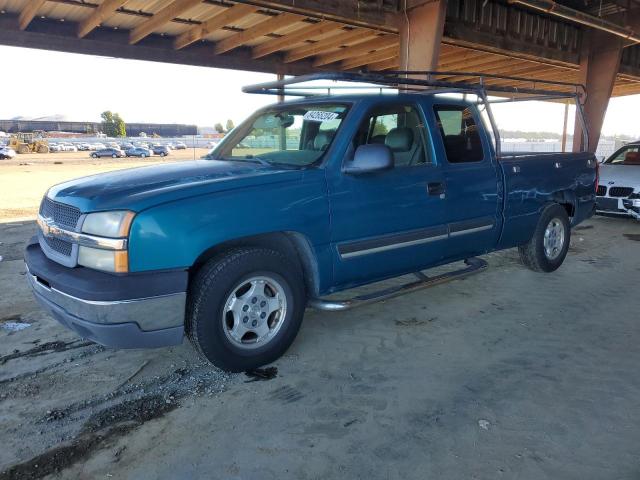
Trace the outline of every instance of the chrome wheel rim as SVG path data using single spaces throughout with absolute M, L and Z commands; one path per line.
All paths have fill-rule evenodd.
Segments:
M 222 326 L 227 338 L 234 346 L 244 349 L 254 349 L 265 345 L 274 339 L 281 328 L 286 316 L 287 304 L 285 292 L 281 284 L 275 279 L 265 276 L 255 276 L 242 281 L 234 287 L 225 302 L 222 318 Z
M 544 240 L 543 244 L 546 257 L 550 260 L 554 260 L 559 257 L 563 249 L 565 241 L 565 228 L 563 222 L 557 218 L 553 218 L 547 226 L 544 235 Z

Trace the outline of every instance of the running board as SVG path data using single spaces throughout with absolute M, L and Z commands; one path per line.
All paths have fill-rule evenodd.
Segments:
M 467 266 L 461 269 L 430 277 L 420 272 L 413 273 L 419 280 L 401 285 L 392 287 L 375 292 L 358 296 L 345 300 L 331 300 L 319 298 L 313 298 L 309 300 L 309 306 L 316 309 L 326 311 L 342 311 L 388 299 L 447 282 L 453 280 L 462 278 L 481 271 L 487 268 L 487 262 L 479 258 L 473 257 L 464 261 Z

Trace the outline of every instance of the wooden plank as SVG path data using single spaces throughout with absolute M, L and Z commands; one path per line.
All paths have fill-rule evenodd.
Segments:
M 340 49 L 339 51 L 322 55 L 316 58 L 313 64 L 314 67 L 318 67 L 336 62 L 350 57 L 354 57 L 361 54 L 365 54 L 371 51 L 393 46 L 399 44 L 399 40 L 397 36 L 393 35 L 384 35 L 369 41 L 363 42 L 347 48 Z
M 356 29 L 344 31 L 336 35 L 311 44 L 304 45 L 289 51 L 286 55 L 284 61 L 288 63 L 329 51 L 338 47 L 355 43 L 361 41 L 367 40 L 375 36 L 376 32 L 372 30 Z
M 348 59 L 342 62 L 341 69 L 348 70 L 362 66 L 390 59 L 395 59 L 399 62 L 399 45 L 393 45 L 393 46 L 382 49 L 373 53 L 362 55 L 363 56 Z
M 367 65 L 369 71 L 373 71 L 396 70 L 398 70 L 400 66 L 400 62 L 399 58 L 392 58 L 378 62 Z
M 395 27 L 397 14 L 393 12 L 385 13 L 375 4 L 371 5 L 361 0 L 238 0 L 278 11 L 295 13 L 320 19 L 333 20 L 348 25 L 369 27 L 384 30 L 390 32 L 398 32 Z
M 129 0 L 104 0 L 94 11 L 93 13 L 79 24 L 77 35 L 79 39 L 84 37 L 103 22 L 112 16 L 116 11 L 118 9 L 124 5 Z
M 18 29 L 18 14 L 7 13 L 0 16 L 0 45 L 39 49 L 47 51 L 55 51 L 158 62 L 165 64 L 175 64 L 251 71 L 255 72 L 274 73 L 278 71 L 286 75 L 299 75 L 313 71 L 310 61 L 303 61 L 290 64 L 282 64 L 278 57 L 253 60 L 248 49 L 238 49 L 225 55 L 215 55 L 212 42 L 199 42 L 186 49 L 177 50 L 173 49 L 173 39 L 168 36 L 153 35 L 136 45 L 128 44 L 129 32 L 123 29 L 97 29 L 80 41 L 77 37 L 77 26 L 71 22 L 53 22 L 35 17 L 30 27 L 23 31 Z
M 149 35 L 156 29 L 169 22 L 181 14 L 192 8 L 201 2 L 201 0 L 174 0 L 151 17 L 136 27 L 130 32 L 129 41 L 130 44 L 135 44 Z
M 217 42 L 215 49 L 216 54 L 224 53 L 240 46 L 247 42 L 271 33 L 300 21 L 305 17 L 293 14 L 283 13 L 263 21 L 252 27 Z
M 24 3 L 27 3 L 22 10 L 19 15 L 18 21 L 19 29 L 21 30 L 25 30 L 31 22 L 36 15 L 38 11 L 44 4 L 46 0 L 32 0 Z
M 205 37 L 211 33 L 237 21 L 248 15 L 256 12 L 258 8 L 252 5 L 240 4 L 236 4 L 217 13 L 199 25 L 193 27 L 187 31 L 181 34 L 175 39 L 174 48 L 179 49 L 183 48 Z
M 296 30 L 281 37 L 269 40 L 253 48 L 253 58 L 260 58 L 280 50 L 293 47 L 297 44 L 314 37 L 326 34 L 335 30 L 340 30 L 343 26 L 335 22 L 327 21 L 321 21 L 315 24 L 305 23 L 301 23 Z

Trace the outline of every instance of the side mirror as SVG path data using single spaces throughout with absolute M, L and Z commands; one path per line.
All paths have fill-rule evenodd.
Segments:
M 366 144 L 358 147 L 355 152 L 353 160 L 348 162 L 345 166 L 343 171 L 347 174 L 357 175 L 376 172 L 390 169 L 394 167 L 394 161 L 392 152 L 388 146 L 381 144 Z

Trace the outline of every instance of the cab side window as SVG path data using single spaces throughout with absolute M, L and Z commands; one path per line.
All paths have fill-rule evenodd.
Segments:
M 392 150 L 396 167 L 412 166 L 429 163 L 430 159 L 426 152 L 425 145 L 426 141 L 425 126 L 419 113 L 414 106 L 407 105 L 390 105 L 376 108 L 364 119 L 353 141 L 354 152 L 358 146 L 366 144 L 385 144 Z
M 478 162 L 482 161 L 484 156 L 480 136 L 471 110 L 467 107 L 454 105 L 435 105 L 434 109 L 437 125 L 441 135 L 447 158 L 449 163 L 459 163 Z

